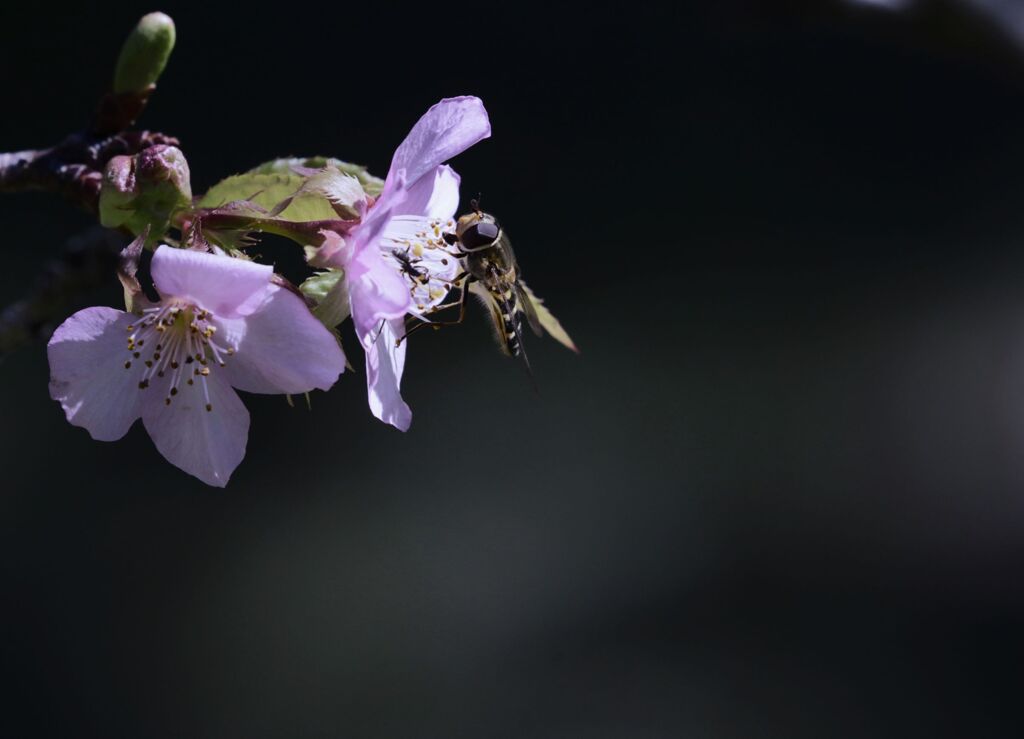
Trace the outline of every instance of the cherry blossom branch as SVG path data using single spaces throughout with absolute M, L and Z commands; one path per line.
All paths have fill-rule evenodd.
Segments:
M 77 303 L 80 296 L 97 288 L 106 283 L 117 264 L 118 255 L 127 241 L 126 237 L 108 229 L 95 226 L 68 240 L 59 255 L 48 262 L 34 280 L 24 298 L 0 311 L 0 360 L 17 349 L 37 338 L 47 336 Z
M 177 145 L 177 138 L 156 132 L 129 130 L 144 109 L 166 64 L 174 44 L 174 25 L 169 17 L 161 13 L 152 13 L 142 18 L 126 39 L 117 62 L 111 91 L 100 100 L 88 128 L 70 135 L 53 147 L 0 154 L 0 192 L 42 191 L 60 194 L 86 210 L 97 214 L 104 171 L 110 159 L 123 155 L 134 155 L 155 145 Z M 48 262 L 32 283 L 26 297 L 0 311 L 0 359 L 28 341 L 47 334 L 83 293 L 95 288 L 117 266 L 117 256 L 127 240 L 121 233 L 107 229 L 94 227 L 68 241 L 60 255 Z
M 89 211 L 96 212 L 104 168 L 109 160 L 118 155 L 133 155 L 151 146 L 159 144 L 177 145 L 177 138 L 158 132 L 123 131 L 103 136 L 90 132 L 72 134 L 59 144 L 51 148 L 0 154 L 0 192 L 42 191 L 60 194 Z

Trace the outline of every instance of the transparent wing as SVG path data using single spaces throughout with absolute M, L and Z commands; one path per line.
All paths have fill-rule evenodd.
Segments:
M 491 318 L 495 339 L 503 353 L 510 356 L 505 339 L 506 334 L 505 325 L 500 306 L 490 291 L 481 282 L 475 281 L 469 285 L 469 291 L 478 298 L 488 311 Z
M 526 316 L 531 328 L 535 335 L 542 336 L 543 332 L 542 325 L 532 300 L 521 281 L 518 281 L 515 287 L 519 305 L 522 311 Z
M 537 318 L 538 322 L 550 336 L 567 348 L 578 353 L 579 350 L 560 323 L 543 304 L 543 300 L 536 296 L 525 283 L 520 280 L 519 284 Z

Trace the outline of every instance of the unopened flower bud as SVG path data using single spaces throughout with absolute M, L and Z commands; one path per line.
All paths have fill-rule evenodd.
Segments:
M 175 43 L 175 27 L 172 19 L 164 13 L 154 12 L 142 17 L 136 26 L 126 39 L 117 62 L 114 81 L 114 93 L 142 92 L 155 83 L 164 69 Z
M 188 164 L 182 152 L 176 147 L 165 145 L 155 145 L 144 150 L 133 157 L 119 156 L 112 158 L 107 164 L 101 189 L 99 206 L 101 223 L 110 228 L 125 227 L 137 236 L 148 226 L 154 242 L 163 235 L 174 211 L 190 204 L 192 198 Z
M 192 196 L 190 185 L 190 171 L 186 160 L 181 150 L 174 146 L 166 145 L 154 145 L 142 151 L 136 156 L 135 171 L 135 176 L 142 185 L 169 182 L 185 199 L 190 200 Z

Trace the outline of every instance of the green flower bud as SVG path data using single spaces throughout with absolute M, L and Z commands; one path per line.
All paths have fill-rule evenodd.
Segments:
M 172 215 L 178 210 L 189 206 L 192 200 L 189 168 L 185 157 L 177 147 L 156 144 L 133 156 L 116 156 L 109 161 L 105 170 L 99 200 L 100 219 L 103 226 L 114 228 L 125 228 L 137 235 L 150 228 L 150 246 L 165 234 Z
M 190 172 L 188 164 L 181 150 L 174 146 L 166 145 L 154 145 L 140 152 L 135 159 L 135 175 L 138 181 L 144 185 L 165 182 L 169 183 L 185 202 L 191 201 L 192 196 L 190 182 Z
M 172 19 L 164 13 L 154 12 L 144 16 L 129 35 L 121 49 L 116 68 L 114 82 L 114 93 L 143 92 L 156 82 L 166 65 L 175 43 L 175 27 Z

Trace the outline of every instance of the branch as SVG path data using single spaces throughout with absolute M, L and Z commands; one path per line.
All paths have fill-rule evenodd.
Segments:
M 177 139 L 155 132 L 127 130 L 143 111 L 174 46 L 175 32 L 173 21 L 163 13 L 151 13 L 140 19 L 122 46 L 115 71 L 112 90 L 101 99 L 89 128 L 85 131 L 73 134 L 52 148 L 0 154 L 0 193 L 33 190 L 60 193 L 91 212 L 98 212 L 98 198 L 104 170 L 108 161 L 117 155 L 133 155 L 150 146 L 161 144 L 178 145 Z
M 158 132 L 142 131 L 124 131 L 104 137 L 89 133 L 73 134 L 56 146 L 48 149 L 30 150 L 12 153 L 0 153 L 0 192 L 43 191 L 61 194 L 87 210 L 96 213 L 98 209 L 98 200 L 104 169 L 111 158 L 120 155 L 133 155 L 151 146 L 159 144 L 178 145 L 178 139 Z
M 21 346 L 37 338 L 49 336 L 56 324 L 65 317 L 83 295 L 109 282 L 110 273 L 116 269 L 119 254 L 128 239 L 113 231 L 96 226 L 67 241 L 60 255 L 46 263 L 43 270 L 34 280 L 28 294 L 21 300 L 0 311 L 0 360 Z

